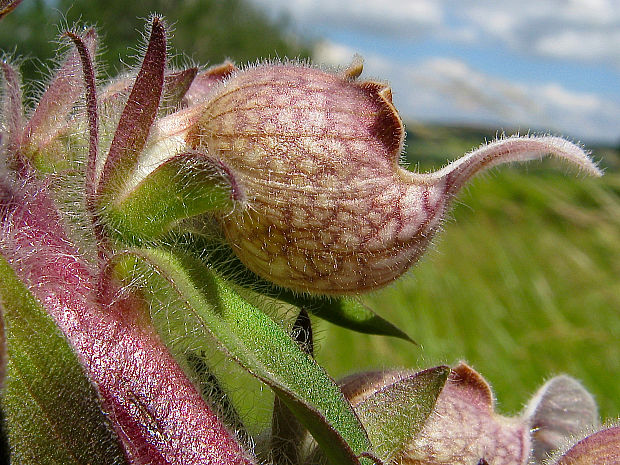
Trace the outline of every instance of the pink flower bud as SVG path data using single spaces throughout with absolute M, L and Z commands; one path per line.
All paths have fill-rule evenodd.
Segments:
M 494 412 L 494 398 L 489 386 L 482 376 L 466 364 L 462 363 L 451 370 L 448 380 L 438 396 L 432 412 L 410 442 L 403 447 L 393 459 L 397 463 L 405 465 L 476 465 L 480 464 L 499 465 L 526 465 L 530 452 L 530 427 L 528 419 L 519 417 L 511 418 L 499 415 Z M 357 375 L 343 380 L 343 391 L 357 411 L 370 396 L 411 375 L 405 372 L 387 372 Z M 381 416 L 382 411 L 376 410 L 373 414 Z
M 259 66 L 235 73 L 216 89 L 209 87 L 201 121 L 187 134 L 187 142 L 195 148 L 200 148 L 229 166 L 244 193 L 240 208 L 219 217 L 222 227 L 236 254 L 255 273 L 286 288 L 317 294 L 354 294 L 383 286 L 400 276 L 418 259 L 439 227 L 450 200 L 468 179 L 480 170 L 502 162 L 528 160 L 550 153 L 573 162 L 592 174 L 600 174 L 596 167 L 579 147 L 557 138 L 508 138 L 481 148 L 435 173 L 415 174 L 398 165 L 404 138 L 403 124 L 391 100 L 391 89 L 383 83 L 354 81 L 361 70 L 359 64 L 343 74 L 334 74 L 299 65 L 273 64 Z

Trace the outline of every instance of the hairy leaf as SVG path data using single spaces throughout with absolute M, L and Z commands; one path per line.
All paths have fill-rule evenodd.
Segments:
M 0 239 L 0 252 L 24 282 L 33 283 L 29 288 L 70 342 L 93 383 L 97 388 L 105 410 L 113 421 L 115 431 L 122 441 L 128 457 L 136 463 L 155 465 L 218 464 L 225 465 L 254 463 L 252 458 L 218 419 L 159 338 L 149 321 L 144 302 L 140 296 L 122 292 L 106 271 L 95 276 L 76 251 L 75 245 L 66 237 L 62 220 L 44 189 L 34 181 L 27 186 L 7 192 L 7 200 L 3 205 L 7 210 L 9 226 L 3 227 Z
M 163 90 L 166 59 L 166 39 L 164 26 L 161 20 L 157 17 L 153 19 L 149 44 L 140 69 L 125 107 L 119 121 L 107 158 L 104 163 L 97 192 L 101 192 L 116 188 L 122 184 L 117 178 L 124 178 L 128 172 L 134 169 L 139 154 L 145 145 L 152 125 L 157 115 Z
M 549 462 L 549 465 L 617 465 L 620 461 L 620 426 L 611 426 L 588 436 L 575 444 L 565 453 L 555 461 Z
M 193 67 L 182 71 L 166 74 L 164 81 L 164 85 L 162 103 L 162 110 L 173 109 L 179 105 L 189 89 L 197 74 L 197 68 Z
M 3 394 L 3 406 L 5 410 L 13 464 L 62 465 L 93 463 L 102 464 L 125 464 L 124 455 L 112 430 L 108 417 L 103 414 L 98 396 L 83 370 L 76 355 L 51 319 L 14 273 L 6 261 L 0 257 L 0 301 L 3 311 L 8 359 L 6 384 Z
M 592 430 L 599 426 L 598 409 L 593 396 L 576 380 L 564 374 L 553 378 L 540 388 L 528 405 L 524 414 L 530 422 L 532 430 L 532 457 L 540 463 L 558 449 L 569 439 L 585 430 Z
M 304 437 L 308 432 L 292 413 L 284 402 L 277 395 L 274 401 L 270 449 L 271 455 L 271 459 L 275 465 L 281 464 L 302 463 L 302 447 Z M 307 312 L 302 309 L 293 325 L 292 332 L 292 336 L 302 350 L 310 355 L 313 355 L 313 336 L 310 318 Z
M 78 50 L 74 50 L 69 55 L 41 98 L 24 131 L 22 144 L 38 169 L 45 170 L 52 170 L 57 167 L 59 163 L 66 162 L 68 152 L 58 145 L 58 137 L 69 128 L 68 116 L 83 92 L 84 87 L 81 60 Z M 89 29 L 80 37 L 90 56 L 93 56 L 96 48 L 97 38 L 94 29 Z
M 355 298 L 349 297 L 331 297 L 313 296 L 297 293 L 283 289 L 263 279 L 245 267 L 232 251 L 229 246 L 216 239 L 200 234 L 188 234 L 179 239 L 176 245 L 182 247 L 195 255 L 200 255 L 225 279 L 233 284 L 304 309 L 310 313 L 332 323 L 361 333 L 391 336 L 414 342 L 408 335 Z
M 27 162 L 23 158 L 19 150 L 24 124 L 21 84 L 18 72 L 8 63 L 2 59 L 0 66 L 4 79 L 4 89 L 3 116 L 5 120 L 7 141 L 6 142 L 6 149 L 10 165 L 14 165 L 15 170 L 25 175 Z
M 421 430 L 429 416 L 433 411 L 438 397 L 446 382 L 450 373 L 449 367 L 441 366 L 403 377 L 378 389 L 356 405 L 355 409 L 368 432 L 377 454 L 388 462 L 398 456 L 412 440 L 416 433 Z
M 203 154 L 193 151 L 180 154 L 169 159 L 148 174 L 136 185 L 120 193 L 112 202 L 104 212 L 109 228 L 131 243 L 143 239 L 155 239 L 166 233 L 180 220 L 210 211 L 232 209 L 236 190 L 234 178 L 222 163 Z
M 270 386 L 313 435 L 333 464 L 357 464 L 359 455 L 370 450 L 371 446 L 359 420 L 337 386 L 308 354 L 304 353 L 285 331 L 265 314 L 249 304 L 217 277 L 209 272 L 200 262 L 188 257 L 181 257 L 161 250 L 147 249 L 133 249 L 122 257 L 118 256 L 120 273 L 130 280 L 137 270 L 141 271 L 153 288 L 169 287 L 186 305 L 186 325 L 191 326 L 198 325 L 206 333 L 211 332 L 226 351 L 251 373 Z M 194 338 L 200 336 L 194 331 Z
M 86 107 L 89 130 L 89 143 L 87 168 L 86 177 L 86 197 L 88 207 L 91 212 L 93 207 L 95 184 L 94 186 L 95 167 L 98 151 L 99 136 L 97 99 L 97 95 L 95 75 L 92 52 L 88 50 L 87 44 L 82 38 L 71 32 L 65 33 L 74 43 L 81 61 L 86 100 Z

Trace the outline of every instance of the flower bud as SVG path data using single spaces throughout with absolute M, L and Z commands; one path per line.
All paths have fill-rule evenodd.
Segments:
M 558 138 L 509 138 L 479 149 L 436 173 L 416 174 L 398 165 L 404 138 L 403 124 L 391 100 L 391 89 L 383 83 L 354 80 L 362 69 L 358 63 L 352 71 L 335 74 L 299 65 L 271 64 L 236 72 L 216 89 L 209 88 L 202 118 L 186 135 L 186 141 L 192 148 L 205 151 L 228 166 L 244 194 L 240 207 L 218 217 L 225 235 L 240 259 L 255 273 L 285 288 L 317 294 L 354 294 L 386 285 L 407 270 L 420 256 L 437 230 L 452 197 L 471 176 L 482 169 L 502 162 L 525 160 L 551 153 L 574 162 L 592 174 L 600 173 L 580 148 Z
M 351 376 L 341 382 L 342 390 L 369 429 L 369 433 L 373 438 L 373 426 L 384 423 L 372 418 L 383 416 L 389 408 L 392 417 L 408 411 L 407 398 L 413 400 L 422 393 L 424 384 L 420 383 L 408 392 L 403 382 L 408 379 L 425 379 L 422 375 L 426 374 L 426 390 L 436 394 L 432 396 L 425 395 L 415 402 L 415 407 L 421 411 L 430 406 L 432 410 L 419 419 L 423 423 L 418 425 L 412 438 L 389 457 L 390 462 L 406 465 L 471 465 L 487 463 L 491 465 L 526 465 L 530 452 L 530 425 L 528 419 L 520 417 L 510 418 L 494 413 L 494 398 L 489 386 L 482 376 L 466 364 L 462 363 L 450 371 L 446 382 L 438 384 L 436 379 L 428 377 L 429 370 L 414 374 L 403 372 L 377 372 Z M 396 396 L 392 395 L 386 407 L 374 405 L 371 414 L 366 413 L 368 403 L 373 404 L 372 399 L 385 393 L 389 389 L 399 392 Z M 429 379 L 435 385 L 429 390 Z
M 461 364 L 454 369 L 446 386 L 439 397 L 434 413 L 401 459 L 403 464 L 435 464 L 466 465 L 486 462 L 495 465 L 514 465 L 527 463 L 530 450 L 529 425 L 523 419 L 500 416 L 494 412 L 494 399 L 489 386 L 481 375 L 465 364 Z

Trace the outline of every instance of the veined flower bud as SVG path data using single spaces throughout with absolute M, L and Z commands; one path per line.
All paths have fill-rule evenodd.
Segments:
M 526 465 L 530 451 L 529 425 L 525 419 L 504 417 L 494 412 L 495 403 L 491 389 L 483 377 L 470 367 L 462 363 L 453 369 L 451 377 L 438 399 L 435 411 L 419 434 L 404 452 L 401 463 L 410 465 L 439 464 L 462 465 L 487 463 L 491 465 Z
M 320 294 L 355 294 L 385 285 L 404 273 L 420 256 L 439 227 L 450 200 L 469 178 L 482 169 L 502 162 L 527 160 L 551 153 L 575 163 L 593 175 L 600 172 L 580 148 L 562 139 L 551 137 L 508 138 L 481 148 L 435 173 L 419 174 L 408 171 L 398 164 L 404 138 L 403 124 L 391 101 L 391 89 L 383 83 L 354 81 L 361 70 L 359 64 L 339 75 L 299 65 L 276 64 L 259 66 L 235 73 L 209 95 L 200 121 L 185 136 L 191 146 L 221 160 L 234 175 L 236 184 L 243 193 L 240 208 L 219 217 L 224 232 L 238 257 L 255 273 L 279 285 L 298 291 Z
M 405 442 L 393 448 L 388 455 L 389 462 L 406 465 L 525 465 L 528 461 L 531 443 L 529 419 L 520 417 L 508 418 L 497 414 L 494 409 L 495 402 L 490 387 L 481 375 L 466 364 L 462 363 L 449 371 L 449 377 L 439 384 L 436 377 L 427 376 L 433 371 L 437 371 L 440 367 L 415 374 L 404 372 L 379 372 L 354 375 L 341 381 L 341 388 L 373 437 L 374 429 L 390 423 L 392 417 L 408 410 L 411 402 L 420 411 L 426 410 L 425 415 L 417 419 L 419 423 L 415 429 L 410 431 L 412 437 L 400 436 Z M 415 380 L 416 376 L 421 381 L 416 384 L 407 384 L 406 379 Z M 376 402 L 377 397 L 384 402 Z

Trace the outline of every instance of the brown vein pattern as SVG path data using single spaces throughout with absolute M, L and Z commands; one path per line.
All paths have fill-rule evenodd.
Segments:
M 191 144 L 203 147 L 229 164 L 245 191 L 246 205 L 221 218 L 226 236 L 246 265 L 255 272 L 283 286 L 300 291 L 328 294 L 354 293 L 386 284 L 406 270 L 422 251 L 433 231 L 427 221 L 441 205 L 426 206 L 419 203 L 427 187 L 406 186 L 401 178 L 403 170 L 398 165 L 404 133 L 402 124 L 389 99 L 389 88 L 379 83 L 356 83 L 316 69 L 275 65 L 246 71 L 229 80 L 211 100 L 203 123 L 190 136 Z

